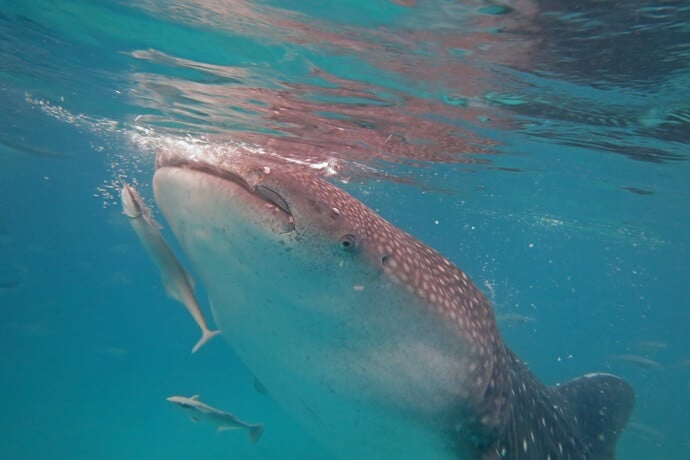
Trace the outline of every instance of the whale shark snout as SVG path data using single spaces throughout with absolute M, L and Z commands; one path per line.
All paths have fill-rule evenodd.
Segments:
M 207 289 L 215 319 L 226 338 L 278 402 L 340 458 L 456 459 L 461 458 L 502 459 L 563 458 L 614 459 L 616 441 L 632 409 L 634 394 L 629 384 L 614 376 L 594 373 L 558 387 L 547 387 L 504 345 L 489 301 L 464 272 L 439 253 L 385 220 L 358 200 L 306 168 L 261 156 L 238 153 L 191 160 L 169 151 L 159 154 L 154 181 L 155 198 L 180 244 Z

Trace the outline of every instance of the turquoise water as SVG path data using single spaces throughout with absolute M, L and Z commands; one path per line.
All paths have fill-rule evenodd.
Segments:
M 690 9 L 678 3 L 536 2 L 513 1 L 510 8 L 480 3 L 430 2 L 226 2 L 2 1 L 0 13 L 0 383 L 4 411 L 0 421 L 0 458 L 32 459 L 123 458 L 330 458 L 328 453 L 267 396 L 254 390 L 253 376 L 221 339 L 212 341 L 193 357 L 190 352 L 199 331 L 181 306 L 167 297 L 158 276 L 121 212 L 115 190 L 123 180 L 136 183 L 149 204 L 153 204 L 150 186 L 155 151 L 171 142 L 222 142 L 228 138 L 312 163 L 327 161 L 337 172 L 333 180 L 400 227 L 443 253 L 466 271 L 493 301 L 506 341 L 544 382 L 552 384 L 592 371 L 612 372 L 627 379 L 638 393 L 633 423 L 619 442 L 619 459 L 678 459 L 690 456 L 687 414 L 690 410 L 689 288 L 690 172 L 687 160 L 690 131 L 689 69 Z M 215 433 L 211 426 L 193 424 L 164 398 L 197 393 L 212 404 L 267 426 L 265 436 L 253 446 L 241 432 Z M 645 365 L 630 359 L 630 355 L 654 361 Z

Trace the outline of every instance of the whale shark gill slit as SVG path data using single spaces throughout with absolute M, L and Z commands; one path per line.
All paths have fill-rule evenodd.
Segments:
M 615 445 L 633 409 L 634 391 L 624 380 L 608 374 L 590 374 L 556 387 L 545 386 L 505 344 L 499 332 L 491 304 L 469 277 L 441 254 L 385 220 L 354 197 L 305 168 L 260 156 L 235 153 L 208 159 L 189 161 L 172 150 L 159 153 L 154 181 L 155 198 L 182 247 L 208 291 L 214 316 L 225 336 L 273 397 L 339 458 L 458 459 L 571 459 L 608 460 L 615 458 Z

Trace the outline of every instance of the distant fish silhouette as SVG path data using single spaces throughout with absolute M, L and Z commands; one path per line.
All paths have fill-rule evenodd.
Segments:
M 683 361 L 682 361 L 678 363 L 675 367 L 679 367 L 681 368 L 686 367 L 690 367 L 690 359 L 688 359 Z
M 666 439 L 666 435 L 665 435 L 649 425 L 635 421 L 630 421 L 628 424 L 630 431 L 639 435 L 645 438 L 658 443 L 663 443 Z
M 18 287 L 22 283 L 20 280 L 16 279 L 9 279 L 11 280 L 6 280 L 0 281 L 0 289 L 12 289 Z
M 536 318 L 529 316 L 517 313 L 501 313 L 503 314 L 498 314 L 496 318 L 497 322 L 501 323 L 524 324 L 535 322 Z
M 22 142 L 22 143 L 10 141 L 6 139 L 0 139 L 0 144 L 4 145 L 10 149 L 19 152 L 41 157 L 48 158 L 69 158 L 69 155 L 68 155 L 32 145 L 31 144 Z
M 637 348 L 652 351 L 659 351 L 667 348 L 667 343 L 660 341 L 656 341 L 650 340 L 648 341 L 639 341 L 635 342 L 636 349 Z
M 612 355 L 611 358 L 632 363 L 644 368 L 651 369 L 663 369 L 663 366 L 659 363 L 653 360 L 646 357 L 640 355 L 630 354 L 622 354 L 620 355 Z
M 655 193 L 654 191 L 637 187 L 631 186 L 622 186 L 624 187 L 619 187 L 622 189 L 638 195 L 651 195 Z

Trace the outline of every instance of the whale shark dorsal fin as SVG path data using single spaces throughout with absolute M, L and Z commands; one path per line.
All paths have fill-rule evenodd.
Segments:
M 579 425 L 578 430 L 588 442 L 593 456 L 586 458 L 607 459 L 615 458 L 616 441 L 623 430 L 633 410 L 635 399 L 634 390 L 630 384 L 620 378 L 613 375 L 602 373 L 592 373 L 575 379 L 558 386 L 555 391 L 566 400 L 568 405 L 574 413 L 573 421 Z
M 198 400 L 199 398 L 199 394 L 195 394 L 191 396 L 190 399 L 193 400 Z

